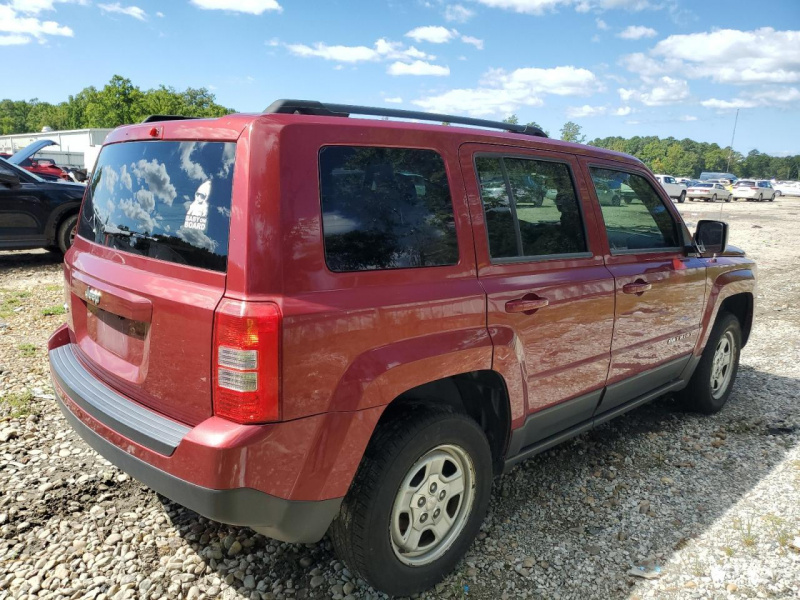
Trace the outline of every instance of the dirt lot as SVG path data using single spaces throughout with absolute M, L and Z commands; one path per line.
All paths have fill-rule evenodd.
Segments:
M 731 242 L 746 249 L 760 264 L 756 323 L 729 406 L 712 418 L 680 413 L 668 396 L 525 463 L 497 481 L 485 528 L 459 569 L 426 597 L 521 598 L 799 598 L 800 594 L 800 248 L 800 199 L 782 198 L 773 203 L 687 204 L 679 206 L 691 228 L 699 218 L 724 218 L 731 224 Z M 247 530 L 212 523 L 158 497 L 105 462 L 71 432 L 53 403 L 48 380 L 45 341 L 63 319 L 60 264 L 49 253 L 0 253 L 0 598 L 372 598 L 377 596 L 333 557 L 328 540 L 315 545 L 281 544 Z M 629 570 L 639 567 L 656 574 L 652 581 L 631 576 Z

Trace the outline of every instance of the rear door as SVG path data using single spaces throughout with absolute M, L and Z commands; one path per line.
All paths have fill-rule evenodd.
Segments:
M 688 234 L 672 203 L 667 200 L 655 180 L 644 171 L 610 162 L 584 162 L 584 169 L 597 188 L 619 182 L 630 187 L 635 195 L 631 202 L 618 207 L 599 205 L 595 209 L 606 235 L 606 263 L 615 280 L 616 306 L 611 365 L 608 380 L 608 388 L 597 412 L 603 412 L 677 378 L 685 367 L 699 335 L 706 285 L 706 272 L 704 260 L 686 255 L 684 248 Z
M 37 189 L 37 185 L 34 179 L 22 171 L 0 162 L 0 172 L 12 176 L 18 177 L 21 184 L 17 187 L 13 187 L 0 183 L 0 247 L 8 247 L 29 246 L 44 243 L 44 224 L 49 211 L 49 206 L 47 200 Z
M 522 390 L 528 417 L 521 445 L 527 446 L 591 417 L 605 384 L 609 364 L 614 312 L 614 281 L 603 262 L 596 220 L 576 159 L 572 155 L 470 143 L 460 148 L 460 159 L 476 233 L 475 240 L 479 279 L 488 297 L 488 324 L 494 347 L 494 368 L 503 374 L 513 392 Z
M 212 414 L 211 371 L 213 312 L 225 290 L 233 172 L 236 144 L 232 142 L 134 141 L 107 145 L 100 154 L 82 210 L 74 248 L 67 256 L 72 326 L 84 363 L 108 384 L 141 403 L 178 420 L 194 425 Z

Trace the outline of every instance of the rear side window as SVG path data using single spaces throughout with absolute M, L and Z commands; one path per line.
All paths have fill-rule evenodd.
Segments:
M 220 271 L 226 271 L 227 259 L 235 143 L 206 142 L 141 141 L 108 145 L 100 153 L 82 209 L 78 234 L 90 241 L 122 251 L 195 267 Z
M 544 257 L 588 252 L 579 204 L 568 166 L 562 163 L 523 158 L 478 156 L 475 161 L 485 215 L 490 255 L 494 260 Z
M 340 272 L 452 265 L 458 263 L 458 250 L 453 209 L 444 161 L 437 152 L 431 150 L 373 147 L 329 146 L 321 149 L 319 156 L 320 188 L 326 263 L 331 271 Z
M 639 175 L 603 168 L 590 168 L 591 173 L 600 205 L 612 253 L 679 247 L 678 232 L 675 222 L 659 196 L 647 180 Z M 608 202 L 604 200 L 611 194 L 606 190 L 626 190 L 630 190 L 626 197 L 623 193 L 624 202 Z

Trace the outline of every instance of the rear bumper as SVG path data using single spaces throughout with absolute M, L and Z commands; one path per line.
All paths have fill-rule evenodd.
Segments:
M 63 329 L 51 338 L 49 358 L 52 378 L 59 407 L 72 427 L 98 453 L 124 471 L 159 493 L 209 519 L 239 526 L 248 526 L 263 534 L 283 541 L 312 543 L 322 538 L 339 509 L 343 493 L 333 498 L 332 493 L 349 485 L 349 479 L 330 482 L 333 469 L 329 463 L 341 457 L 337 448 L 320 444 L 320 437 L 331 440 L 331 421 L 324 415 L 273 425 L 238 425 L 213 416 L 192 428 L 148 409 L 104 385 L 78 360 L 79 352 L 73 344 L 66 343 Z M 355 434 L 352 428 L 337 421 L 341 435 Z M 319 451 L 326 459 L 318 460 Z
M 135 457 L 104 439 L 85 424 L 58 398 L 58 405 L 68 422 L 84 441 L 107 460 L 153 490 L 211 520 L 233 525 L 250 527 L 258 532 L 282 541 L 312 543 L 321 539 L 339 510 L 342 498 L 320 501 L 294 501 L 278 498 L 251 488 L 239 488 L 220 490 L 199 486 L 163 471 Z

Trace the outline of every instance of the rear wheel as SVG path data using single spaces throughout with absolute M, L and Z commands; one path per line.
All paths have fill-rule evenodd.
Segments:
M 678 199 L 679 204 L 680 203 L 684 203 L 686 196 L 686 192 L 684 191 L 682 191 Z
M 616 195 L 612 197 L 612 206 L 613 206 L 617 207 L 621 205 L 621 200 L 619 196 Z
M 66 253 L 73 243 L 77 230 L 78 215 L 73 215 L 64 220 L 64 221 L 60 226 L 57 233 L 57 237 L 56 241 L 59 249 L 62 253 Z
M 351 568 L 377 589 L 390 595 L 408 596 L 432 587 L 454 568 L 477 534 L 488 507 L 493 474 L 491 452 L 485 434 L 475 421 L 464 415 L 445 409 L 428 410 L 417 407 L 380 426 L 369 445 L 353 483 L 331 528 L 331 537 L 337 552 Z
M 742 335 L 740 323 L 736 317 L 729 313 L 720 313 L 713 328 L 699 363 L 687 387 L 678 394 L 679 398 L 686 409 L 707 414 L 717 413 L 728 400 L 738 369 Z
M 717 195 L 715 194 L 713 194 L 711 200 L 711 202 L 716 202 L 717 200 Z
M 760 202 L 763 202 L 763 194 L 760 194 L 758 198 L 759 203 Z

